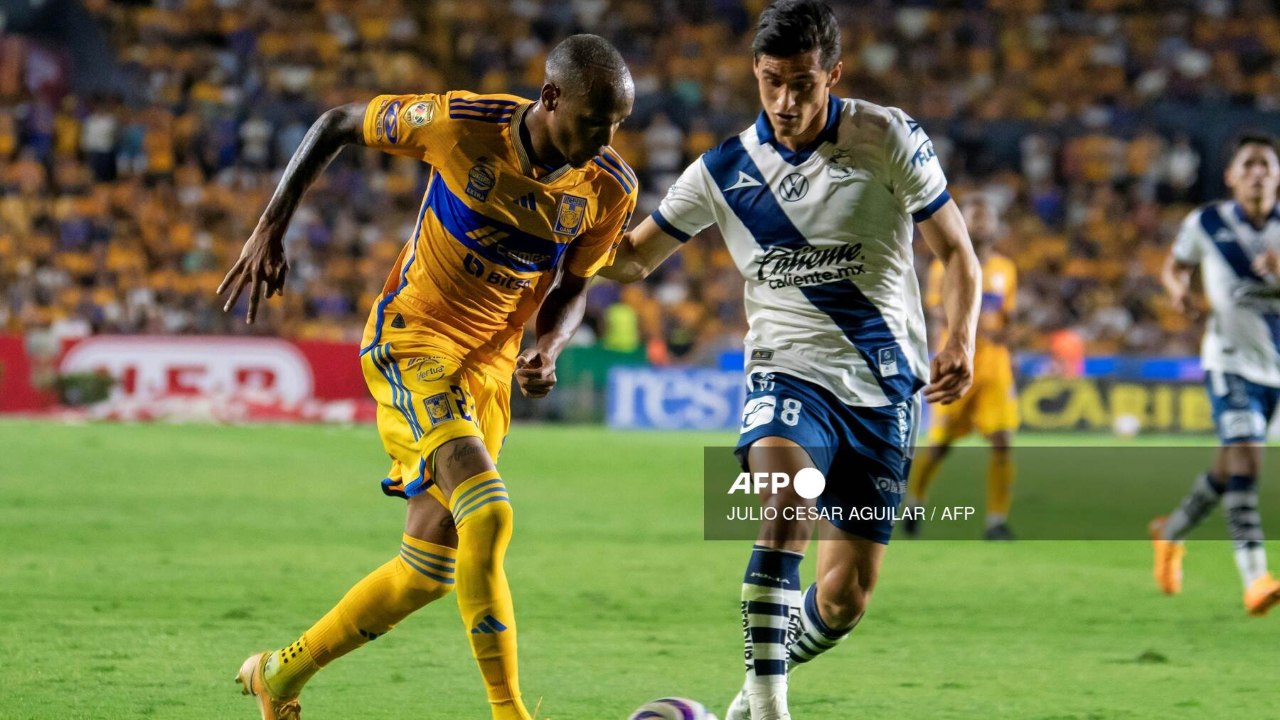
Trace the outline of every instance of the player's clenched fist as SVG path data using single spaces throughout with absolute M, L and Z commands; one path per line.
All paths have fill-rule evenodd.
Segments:
M 924 388 L 924 394 L 927 401 L 946 405 L 958 400 L 972 386 L 972 356 L 958 345 L 949 344 L 935 356 L 931 364 L 931 383 Z
M 283 242 L 284 228 L 259 224 L 245 244 L 238 259 L 217 289 L 219 296 L 230 289 L 230 293 L 224 306 L 224 312 L 229 312 L 235 304 L 246 285 L 250 288 L 249 304 L 246 316 L 246 323 L 251 323 L 256 319 L 258 305 L 265 289 L 265 296 L 282 295 L 289 266 L 285 256 Z
M 520 353 L 516 360 L 515 378 L 523 395 L 530 398 L 544 398 L 556 384 L 555 363 L 554 358 L 536 348 L 528 348 Z

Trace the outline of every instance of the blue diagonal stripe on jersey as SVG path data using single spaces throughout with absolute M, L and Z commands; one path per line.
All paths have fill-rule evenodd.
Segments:
M 438 173 L 431 181 L 426 204 L 453 238 L 481 257 L 504 267 L 520 272 L 544 272 L 557 267 L 568 245 L 538 237 L 518 228 L 487 217 L 472 209 L 449 189 Z M 507 235 L 500 240 L 486 245 L 467 234 L 481 229 L 497 230 Z
M 390 303 L 408 284 L 408 273 L 416 257 L 416 249 L 428 203 L 425 199 L 421 207 L 411 239 L 412 247 L 410 256 L 403 266 L 401 274 L 401 282 L 395 291 L 386 295 L 379 303 L 376 313 L 375 330 L 374 337 L 368 345 L 361 349 L 360 354 L 365 354 L 378 345 L 381 341 L 381 336 L 386 308 Z
M 915 377 L 900 346 L 880 311 L 852 280 L 845 279 L 823 284 L 798 287 L 808 301 L 830 318 L 849 340 L 861 356 L 890 403 L 899 403 L 909 398 L 925 384 Z M 720 188 L 735 183 L 741 171 L 762 184 L 755 187 L 741 188 L 724 197 L 727 205 L 762 247 L 797 250 L 812 247 L 783 211 L 760 171 L 737 136 L 704 154 L 704 163 Z M 898 373 L 887 377 L 881 374 L 876 351 L 887 347 L 894 351 Z
M 1253 269 L 1252 264 L 1245 251 L 1238 241 L 1236 233 L 1227 226 L 1219 210 L 1219 205 L 1208 205 L 1201 211 L 1200 222 L 1203 230 L 1223 259 L 1239 278 L 1259 282 L 1266 282 Z M 1268 313 L 1259 313 L 1259 317 L 1266 324 L 1273 347 L 1280 353 L 1280 314 Z M 1231 240 L 1218 240 L 1218 234 L 1225 229 L 1233 235 Z
M 1201 211 L 1200 221 L 1202 228 L 1214 246 L 1236 275 L 1241 278 L 1263 282 L 1262 278 L 1255 273 L 1244 249 L 1235 238 L 1235 234 L 1226 224 L 1220 213 L 1217 205 L 1208 205 Z M 1225 229 L 1232 234 L 1232 240 L 1219 240 L 1217 234 Z

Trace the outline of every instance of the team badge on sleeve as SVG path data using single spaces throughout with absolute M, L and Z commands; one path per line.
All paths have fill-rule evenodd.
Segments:
M 429 419 L 433 427 L 443 422 L 454 419 L 450 396 L 446 393 L 440 393 L 427 398 L 423 401 Z
M 390 103 L 384 111 L 382 122 L 382 128 L 388 142 L 393 144 L 398 143 L 399 136 L 398 115 L 400 109 L 402 105 L 401 101 L 397 100 Z
M 428 101 L 421 101 L 412 104 L 407 107 L 404 114 L 407 123 L 413 127 L 422 127 L 431 123 L 434 117 L 436 107 L 434 102 Z
M 556 234 L 575 236 L 579 233 L 586 213 L 587 202 L 585 198 L 565 193 L 561 198 L 554 230 Z

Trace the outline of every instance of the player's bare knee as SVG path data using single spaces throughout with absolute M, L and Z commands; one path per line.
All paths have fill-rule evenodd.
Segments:
M 838 629 L 850 628 L 858 622 L 866 611 L 872 590 L 857 583 L 847 583 L 831 587 L 819 586 L 817 601 L 819 611 L 824 621 L 833 628 Z
M 1003 431 L 999 431 L 991 434 L 988 438 L 992 452 L 998 455 L 1008 455 L 1011 449 L 1012 441 L 1010 433 Z
M 1222 464 L 1226 475 L 1239 475 L 1256 476 L 1260 469 L 1263 450 L 1260 445 L 1248 443 L 1226 445 L 1222 450 L 1223 460 Z

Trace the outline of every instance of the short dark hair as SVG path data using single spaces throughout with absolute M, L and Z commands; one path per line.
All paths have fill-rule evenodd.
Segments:
M 545 65 L 546 80 L 564 86 L 568 86 L 586 92 L 595 82 L 602 81 L 612 84 L 626 84 L 630 77 L 629 71 L 623 58 L 616 48 L 605 38 L 591 34 L 577 34 L 567 38 L 555 46 L 548 54 Z
M 824 70 L 831 70 L 840 59 L 841 47 L 840 29 L 834 13 L 827 4 L 818 0 L 779 0 L 765 9 L 761 14 L 757 26 L 757 32 L 752 43 L 753 54 L 757 59 L 761 54 L 777 57 L 788 57 L 818 50 L 820 64 Z
M 1280 154 L 1280 150 L 1277 149 L 1277 140 L 1275 136 L 1264 131 L 1251 129 L 1242 132 L 1236 135 L 1231 145 L 1230 158 L 1233 160 L 1242 149 L 1250 145 L 1263 145 Z

